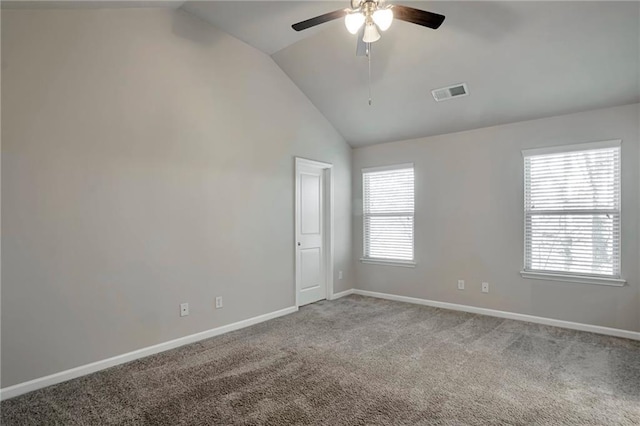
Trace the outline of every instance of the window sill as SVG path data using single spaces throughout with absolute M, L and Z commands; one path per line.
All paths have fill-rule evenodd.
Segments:
M 523 278 L 532 279 L 556 281 L 569 282 L 588 284 L 612 286 L 620 287 L 626 285 L 626 280 L 613 278 L 599 277 L 594 277 L 575 275 L 539 272 L 527 271 L 520 271 L 520 273 Z
M 359 259 L 362 263 L 371 264 L 402 267 L 415 268 L 416 263 L 412 261 L 390 260 L 382 259 L 364 258 Z

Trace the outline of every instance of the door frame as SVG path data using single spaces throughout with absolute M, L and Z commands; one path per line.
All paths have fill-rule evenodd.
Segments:
M 294 237 L 293 241 L 294 251 L 294 258 L 295 306 L 300 307 L 299 302 L 300 282 L 298 273 L 297 254 L 298 246 L 297 248 L 298 237 L 297 233 L 299 213 L 299 183 L 298 174 L 300 166 L 305 165 L 323 169 L 323 250 L 325 274 L 326 299 L 331 301 L 333 293 L 333 259 L 334 255 L 333 242 L 333 221 L 334 217 L 333 200 L 333 181 L 332 164 L 300 157 L 294 157 L 295 161 L 294 174 Z

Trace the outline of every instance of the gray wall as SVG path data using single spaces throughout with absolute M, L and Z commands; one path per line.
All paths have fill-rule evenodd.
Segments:
M 354 235 L 353 254 L 356 273 L 356 287 L 360 289 L 488 308 L 635 331 L 640 331 L 639 234 L 639 105 L 636 104 L 433 137 L 390 143 L 355 149 L 353 153 Z M 622 138 L 622 269 L 628 285 L 619 287 L 522 279 L 519 274 L 523 260 L 523 168 L 521 149 Z M 362 207 L 361 168 L 407 162 L 415 163 L 416 189 L 416 251 L 417 265 L 415 269 L 365 264 L 356 261 L 362 256 Z M 490 294 L 483 294 L 480 290 L 482 280 L 490 282 Z M 466 280 L 466 291 L 457 291 L 457 279 Z
M 294 155 L 335 164 L 335 291 L 351 288 L 351 196 L 350 147 L 268 56 L 186 14 L 167 10 L 3 10 L 2 20 L 2 387 L 294 305 L 293 197 Z M 182 319 L 178 316 L 180 302 L 190 302 L 191 315 Z M 224 296 L 224 309 L 214 310 L 214 296 Z M 345 279 L 337 281 L 338 270 L 345 270 Z

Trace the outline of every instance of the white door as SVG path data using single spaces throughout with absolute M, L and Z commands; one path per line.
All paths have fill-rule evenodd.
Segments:
M 324 244 L 325 240 L 325 224 L 324 211 L 325 197 L 324 168 L 320 165 L 314 165 L 310 162 L 297 161 L 296 174 L 296 284 L 298 295 L 298 305 L 300 306 L 318 301 L 326 298 L 326 279 L 327 273 Z

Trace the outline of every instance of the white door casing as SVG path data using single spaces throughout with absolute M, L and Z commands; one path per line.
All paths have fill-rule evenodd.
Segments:
M 331 164 L 296 158 L 295 231 L 295 246 L 296 260 L 295 264 L 296 298 L 297 307 L 325 299 L 329 299 L 332 288 L 332 273 L 331 226 Z

